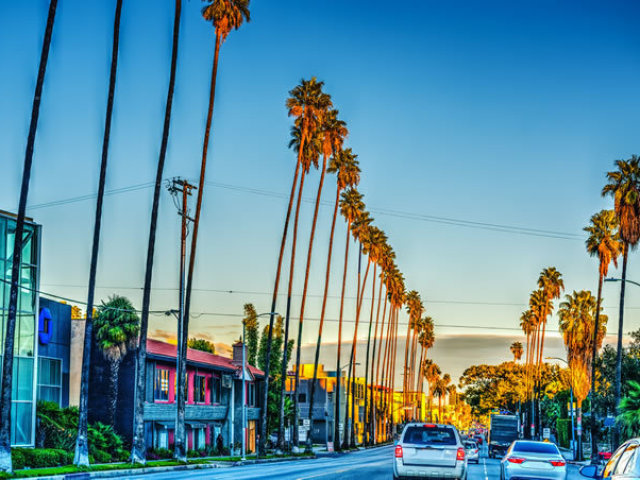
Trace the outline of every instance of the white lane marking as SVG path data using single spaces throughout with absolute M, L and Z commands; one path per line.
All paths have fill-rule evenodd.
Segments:
M 483 458 L 483 465 L 485 477 L 485 480 L 488 480 L 488 473 L 487 469 L 486 458 Z
M 330 472 L 320 473 L 308 476 L 299 477 L 295 480 L 305 480 L 333 475 L 346 472 L 346 471 L 353 470 L 358 468 L 362 468 L 362 464 L 358 464 L 353 466 L 345 468 L 338 470 L 333 470 Z M 387 459 L 374 462 L 368 462 L 366 466 L 370 467 L 374 465 L 384 464 L 388 464 L 388 460 Z

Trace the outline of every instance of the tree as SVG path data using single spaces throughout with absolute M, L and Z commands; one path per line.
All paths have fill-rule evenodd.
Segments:
M 445 374 L 445 375 L 436 379 L 434 383 L 433 391 L 433 395 L 438 398 L 438 410 L 439 414 L 438 418 L 438 422 L 443 422 L 444 424 L 442 405 L 442 399 L 447 393 L 447 389 L 451 381 L 450 374 Z
M 57 5 L 57 0 L 51 0 L 49 7 L 45 32 L 39 65 L 26 148 L 15 233 L 11 272 L 11 281 L 9 297 L 9 307 L 5 330 L 4 348 L 2 364 L 2 377 L 0 389 L 0 471 L 12 473 L 11 450 L 11 422 L 14 346 L 21 258 L 23 243 L 23 237 L 26 209 L 36 134 L 41 100 Z
M 291 130 L 291 139 L 288 146 L 297 150 L 298 160 L 302 169 L 296 205 L 292 238 L 285 319 L 284 344 L 288 345 L 293 278 L 295 266 L 298 224 L 300 208 L 305 178 L 313 164 L 317 169 L 320 150 L 319 128 L 324 113 L 331 105 L 330 97 L 322 92 L 323 82 L 318 82 L 314 76 L 310 81 L 303 80 L 291 91 L 286 103 L 290 116 L 295 116 L 294 125 Z M 283 360 L 280 388 L 281 402 L 280 425 L 278 433 L 278 449 L 283 450 L 285 440 L 284 431 L 285 422 L 284 413 L 284 404 L 286 381 L 286 373 L 285 369 L 288 362 L 286 351 Z M 297 437 L 297 429 L 294 429 L 294 444 Z M 297 399 L 294 404 L 297 408 Z
M 591 365 L 594 340 L 596 349 L 600 348 L 606 332 L 607 315 L 599 314 L 600 322 L 596 331 L 595 324 L 595 316 L 597 308 L 596 298 L 588 291 L 575 292 L 571 295 L 565 295 L 565 301 L 561 303 L 558 313 L 560 319 L 559 324 L 567 351 L 569 368 L 571 373 L 571 383 L 573 387 L 573 392 L 577 402 L 578 418 L 581 418 L 582 403 L 587 397 L 591 382 Z M 578 460 L 581 460 L 581 437 L 578 437 Z
M 523 354 L 523 346 L 521 342 L 515 342 L 510 345 L 510 350 L 514 357 L 514 362 L 516 362 L 520 360 Z
M 349 250 L 350 231 L 351 225 L 357 216 L 364 207 L 362 200 L 363 196 L 353 186 L 340 194 L 340 207 L 341 213 L 347 222 L 345 255 L 339 315 L 336 368 L 335 419 L 340 419 L 340 404 L 339 400 L 340 396 L 341 358 L 341 349 L 344 302 Z M 339 428 L 339 422 L 334 420 L 334 448 L 339 451 L 341 450 Z M 346 438 L 346 424 L 345 427 L 345 440 Z M 344 408 L 349 408 L 346 404 Z
M 208 110 L 203 141 L 198 190 L 193 226 L 192 237 L 187 274 L 183 321 L 183 344 L 177 347 L 182 356 L 179 360 L 177 396 L 178 418 L 175 431 L 174 458 L 179 461 L 186 461 L 186 434 L 182 412 L 184 409 L 185 375 L 181 375 L 181 371 L 186 371 L 186 343 L 188 336 L 188 331 L 194 271 L 196 262 L 197 244 L 207 163 L 210 133 L 213 114 L 220 46 L 226 39 L 232 29 L 237 30 L 245 21 L 250 22 L 249 0 L 204 0 L 206 4 L 202 11 L 203 18 L 213 24 L 215 32 L 215 44 L 210 86 Z
M 98 188 L 90 265 L 87 307 L 82 363 L 79 408 L 78 432 L 74 457 L 74 464 L 78 466 L 89 466 L 88 436 L 88 394 L 91 350 L 93 338 L 93 310 L 101 227 L 102 213 L 105 186 L 112 117 L 115 93 L 118 57 L 120 23 L 122 6 L 122 0 L 117 0 L 114 23 L 112 51 L 107 103 Z
M 590 256 L 597 256 L 599 261 L 598 278 L 597 304 L 595 318 L 595 332 L 599 332 L 599 326 L 600 322 L 599 318 L 602 299 L 602 290 L 603 280 L 608 274 L 609 265 L 613 262 L 617 269 L 618 264 L 617 260 L 623 247 L 618 230 L 618 222 L 614 210 L 603 210 L 593 215 L 589 225 L 583 229 L 590 235 L 586 241 L 586 249 Z M 597 351 L 597 342 L 594 341 L 592 350 L 591 395 L 593 399 L 595 396 L 595 371 Z M 597 436 L 598 430 L 594 421 L 591 422 L 592 454 L 595 457 L 597 450 Z
M 409 323 L 405 343 L 404 377 L 403 385 L 404 399 L 403 406 L 408 408 L 409 400 L 409 389 L 412 384 L 410 381 L 410 372 L 411 366 L 409 360 L 409 344 L 413 345 L 412 338 L 415 332 L 419 320 L 424 310 L 424 308 L 419 293 L 413 289 L 412 291 L 408 292 L 405 298 L 406 309 L 409 316 Z M 414 412 L 412 411 L 412 417 Z
M 630 438 L 637 437 L 640 433 L 640 384 L 637 382 L 632 380 L 628 382 L 628 393 L 622 400 L 619 407 L 619 414 L 617 418 L 617 422 L 621 430 L 625 437 Z
M 140 319 L 129 299 L 121 296 L 115 295 L 98 307 L 98 314 L 94 322 L 95 334 L 97 345 L 110 366 L 110 379 L 108 413 L 107 418 L 108 424 L 114 427 L 118 393 L 119 368 L 128 350 L 135 348 L 136 342 L 140 327 Z
M 627 262 L 629 249 L 636 246 L 640 237 L 640 158 L 634 155 L 629 160 L 618 160 L 614 163 L 618 169 L 607 173 L 608 183 L 603 187 L 602 196 L 611 195 L 614 199 L 614 209 L 619 223 L 619 233 L 623 243 L 622 252 L 623 256 L 622 277 L 620 294 L 618 336 L 617 346 L 615 404 L 619 405 L 621 397 L 622 381 L 622 345 L 625 289 L 626 285 Z M 614 447 L 618 446 L 620 441 L 617 427 L 614 431 Z
M 314 359 L 314 372 L 311 385 L 310 398 L 309 421 L 312 417 L 314 402 L 315 388 L 317 381 L 317 374 L 319 362 L 319 357 L 327 302 L 330 277 L 332 255 L 335 232 L 335 226 L 341 194 L 344 189 L 357 186 L 360 179 L 360 170 L 357 159 L 357 155 L 353 154 L 351 149 L 341 149 L 333 154 L 327 172 L 336 174 L 337 185 L 332 222 L 329 240 L 329 247 L 327 257 L 325 280 L 319 326 Z M 336 385 L 337 392 L 339 392 L 339 381 Z M 340 398 L 337 393 L 335 398 Z
M 199 338 L 189 338 L 187 342 L 187 347 L 191 349 L 197 350 L 213 354 L 215 354 L 215 345 L 211 342 L 205 339 Z
M 255 366 L 256 365 L 258 349 L 258 338 L 259 334 L 258 329 L 258 317 L 255 308 L 252 303 L 246 303 L 244 307 L 245 316 L 243 322 L 245 329 L 247 349 L 247 362 L 251 365 Z
M 318 132 L 319 146 L 323 159 L 315 204 L 308 249 L 300 311 L 296 350 L 296 361 L 294 385 L 294 391 L 298 392 L 299 386 L 301 349 L 302 334 L 309 278 L 317 221 L 328 158 L 332 156 L 334 152 L 340 149 L 348 132 L 344 121 L 338 119 L 338 111 L 334 109 L 329 109 L 331 102 L 329 95 L 321 94 L 318 100 L 319 118 Z M 298 405 L 298 394 L 294 393 L 294 424 L 298 423 L 299 410 Z M 299 443 L 298 429 L 294 430 L 294 445 L 298 447 Z M 309 435 L 307 450 L 311 452 L 311 436 Z
M 146 394 L 146 348 L 153 268 L 160 195 L 167 149 L 177 66 L 177 59 L 181 10 L 181 0 L 176 0 L 174 18 L 171 62 L 164 121 L 160 150 L 156 173 L 150 223 L 149 236 L 143 293 L 143 298 L 140 328 L 140 336 L 138 344 L 136 366 L 136 387 L 134 393 L 134 430 L 131 454 L 132 463 L 146 463 L 146 448 L 144 432 L 144 401 Z

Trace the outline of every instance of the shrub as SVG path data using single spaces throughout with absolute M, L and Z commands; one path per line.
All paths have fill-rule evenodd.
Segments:
M 156 449 L 149 449 L 147 452 L 147 459 L 152 460 L 170 459 L 174 456 L 171 450 L 164 448 L 158 448 Z
M 73 460 L 73 453 L 60 449 L 43 449 L 37 448 L 33 449 L 23 448 L 13 448 L 12 453 L 13 469 L 21 469 L 27 467 L 31 468 L 52 467 L 71 464 Z

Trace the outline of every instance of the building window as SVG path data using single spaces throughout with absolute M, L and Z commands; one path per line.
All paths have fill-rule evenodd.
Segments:
M 168 369 L 156 369 L 155 373 L 154 392 L 154 399 L 158 401 L 168 401 L 169 397 L 169 373 L 170 373 Z
M 206 395 L 206 377 L 199 375 L 194 375 L 194 402 L 199 403 L 205 403 Z
M 298 402 L 301 403 L 306 403 L 307 401 L 306 393 L 299 393 L 298 396 Z
M 54 402 L 60 405 L 61 401 L 62 385 L 62 361 L 58 359 L 39 357 L 38 362 L 39 366 L 38 375 L 38 389 L 37 396 L 39 401 L 49 401 Z
M 168 439 L 168 431 L 166 427 L 162 426 L 163 427 L 156 427 L 155 432 L 156 433 L 155 438 L 155 448 L 162 448 L 167 449 L 169 448 Z
M 248 385 L 247 398 L 247 405 L 251 407 L 255 406 L 256 402 L 255 401 L 256 394 L 255 396 L 255 384 L 250 384 Z
M 221 380 L 218 378 L 212 377 L 211 380 L 211 393 L 212 403 L 215 404 L 219 404 L 221 401 Z
M 193 432 L 194 437 L 193 441 L 194 449 L 201 450 L 206 449 L 206 437 L 205 432 L 206 432 L 205 428 L 196 428 Z

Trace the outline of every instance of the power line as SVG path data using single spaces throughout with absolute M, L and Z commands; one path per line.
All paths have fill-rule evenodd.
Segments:
M 370 207 L 369 209 L 372 213 L 394 217 L 440 224 L 487 230 L 503 233 L 509 233 L 530 236 L 571 240 L 583 240 L 584 236 L 580 234 L 521 226 L 478 221 L 432 215 L 382 208 Z M 289 198 L 286 194 L 275 191 L 217 182 L 204 182 L 208 186 L 275 198 L 284 199 Z M 56 206 L 60 206 L 92 199 L 96 197 L 96 194 L 87 194 L 74 197 L 32 205 L 27 210 L 33 210 Z M 136 191 L 152 187 L 156 183 L 148 182 L 140 184 L 108 190 L 104 195 L 112 195 Z M 309 198 L 303 198 L 303 202 L 310 203 L 316 200 Z M 333 206 L 327 200 L 320 203 L 325 206 Z

